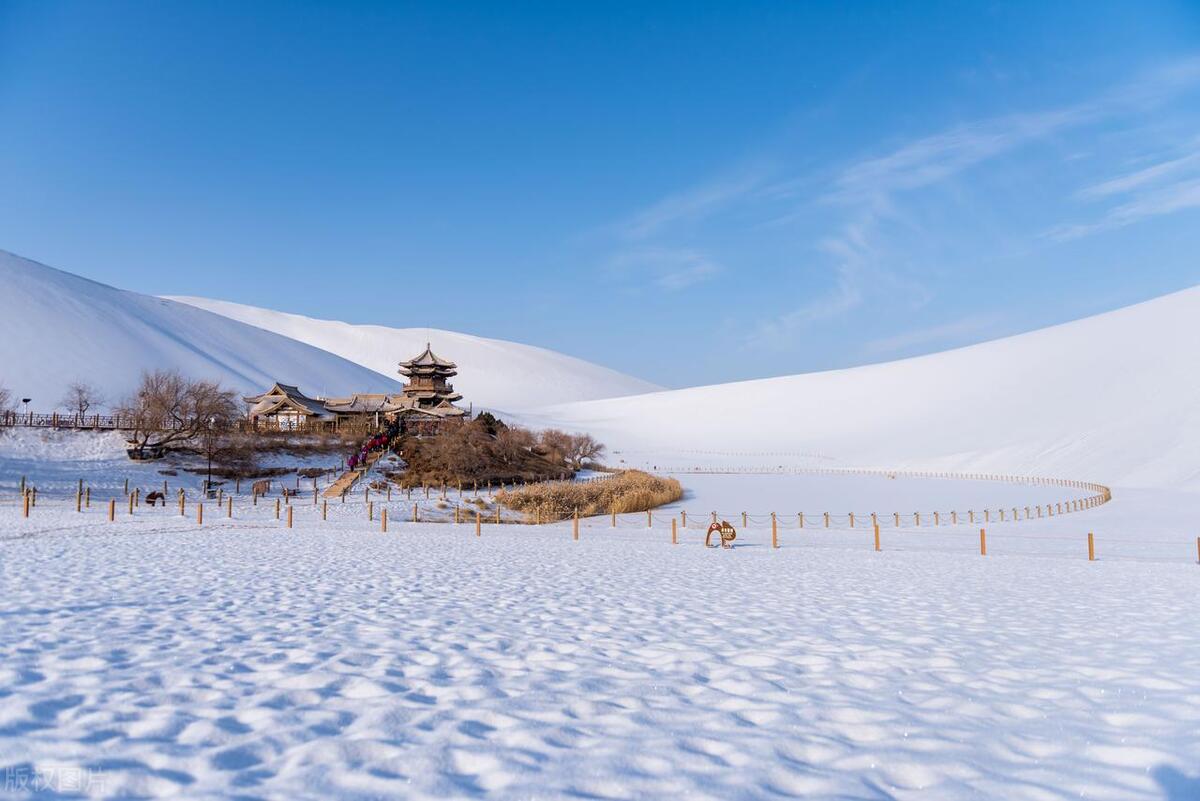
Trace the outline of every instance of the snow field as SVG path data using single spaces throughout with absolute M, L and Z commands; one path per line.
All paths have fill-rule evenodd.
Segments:
M 272 520 L 207 517 L 203 528 L 160 509 L 115 524 L 48 505 L 26 521 L 0 511 L 0 588 L 5 600 L 0 641 L 0 769 L 31 772 L 68 765 L 96 778 L 91 795 L 165 797 L 658 798 L 1186 798 L 1200 783 L 1200 650 L 1196 648 L 1196 565 L 896 550 L 870 551 L 867 532 L 807 533 L 772 551 L 757 531 L 733 551 L 701 548 L 697 531 L 673 548 L 663 530 L 607 529 L 595 518 L 575 543 L 567 527 L 487 526 L 397 525 L 386 535 L 366 529 L 350 503 L 324 524 L 298 513 L 291 531 Z

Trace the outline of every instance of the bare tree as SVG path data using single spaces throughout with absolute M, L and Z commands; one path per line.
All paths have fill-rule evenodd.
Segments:
M 223 389 L 217 382 L 187 379 L 176 370 L 156 370 L 143 372 L 139 389 L 117 407 L 116 412 L 127 424 L 131 442 L 138 448 L 165 446 L 172 443 L 189 441 L 206 432 L 228 429 L 239 416 L 235 392 Z
M 567 456 L 571 449 L 571 443 L 572 435 L 558 429 L 546 429 L 539 434 L 538 447 L 545 456 L 552 461 L 566 464 Z
M 566 457 L 567 463 L 571 465 L 573 469 L 578 470 L 582 468 L 585 462 L 593 461 L 601 456 L 605 450 L 605 446 L 594 439 L 591 435 L 585 434 L 571 436 Z
M 572 434 L 554 429 L 548 429 L 540 433 L 539 446 L 544 454 L 554 461 L 560 462 L 576 470 L 580 469 L 584 462 L 598 458 L 604 452 L 605 447 L 588 434 Z
M 7 412 L 12 410 L 12 399 L 10 391 L 2 384 L 0 384 L 0 413 Z
M 69 386 L 60 404 L 73 415 L 79 418 L 83 418 L 91 408 L 104 403 L 104 398 L 98 389 L 91 385 L 81 381 L 76 381 Z
M 532 433 L 526 429 L 513 426 L 507 426 L 497 431 L 493 445 L 493 450 L 497 458 L 505 465 L 510 465 L 516 462 L 532 449 L 536 441 Z

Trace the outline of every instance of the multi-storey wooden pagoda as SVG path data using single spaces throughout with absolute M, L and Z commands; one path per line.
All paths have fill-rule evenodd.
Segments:
M 441 359 L 432 352 L 430 344 L 427 343 L 426 349 L 415 358 L 399 363 L 399 373 L 409 379 L 403 392 L 405 397 L 413 400 L 416 408 L 426 410 L 449 407 L 462 398 L 461 394 L 456 393 L 448 380 L 457 374 L 455 363 Z

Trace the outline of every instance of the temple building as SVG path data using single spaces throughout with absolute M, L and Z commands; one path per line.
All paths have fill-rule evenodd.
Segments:
M 297 387 L 277 382 L 265 393 L 242 398 L 249 406 L 248 417 L 253 427 L 289 431 L 323 427 L 336 423 L 336 416 L 327 410 L 323 400 L 306 396 Z
M 357 393 L 345 398 L 312 398 L 305 395 L 295 386 L 276 383 L 267 392 L 242 399 L 249 405 L 248 420 L 253 429 L 289 430 L 336 429 L 348 426 L 377 429 L 397 421 L 402 432 L 418 434 L 436 433 L 445 423 L 469 418 L 469 412 L 454 404 L 463 397 L 455 392 L 448 380 L 457 374 L 455 364 L 437 357 L 428 342 L 426 348 L 418 357 L 399 363 L 399 373 L 409 379 L 401 394 Z

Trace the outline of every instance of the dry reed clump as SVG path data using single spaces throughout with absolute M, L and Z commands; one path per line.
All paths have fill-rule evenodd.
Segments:
M 565 519 L 577 512 L 582 516 L 646 511 L 680 499 L 684 493 L 678 480 L 654 476 L 640 471 L 631 470 L 619 473 L 608 479 L 582 483 L 558 481 L 529 485 L 515 490 L 499 492 L 496 497 L 501 505 L 525 514 L 527 520 L 537 519 L 543 522 Z

